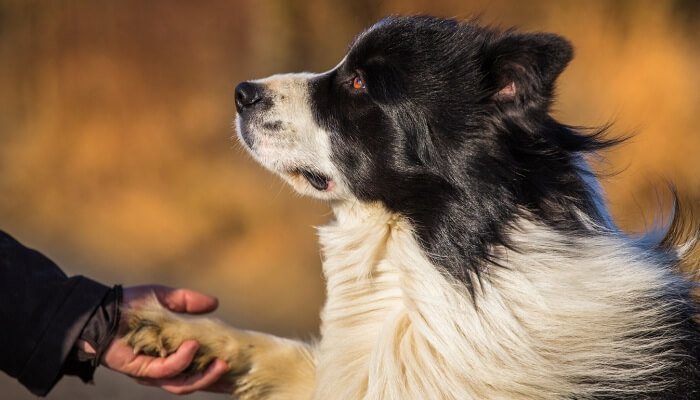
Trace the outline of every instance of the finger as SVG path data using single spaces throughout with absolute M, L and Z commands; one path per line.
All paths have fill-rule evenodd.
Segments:
M 167 391 L 177 394 L 185 394 L 204 389 L 215 384 L 228 368 L 227 363 L 222 360 L 215 360 L 205 371 L 174 382 L 164 382 L 159 386 Z
M 135 370 L 134 376 L 141 378 L 157 378 L 155 379 L 169 378 L 177 375 L 186 369 L 192 361 L 200 345 L 194 340 L 187 340 L 181 344 L 177 350 L 172 354 L 165 358 L 153 357 L 142 355 L 137 356 L 130 364 L 132 364 L 129 369 Z
M 197 314 L 210 312 L 214 310 L 218 307 L 218 299 L 214 297 L 202 293 L 187 289 L 174 289 L 162 286 L 154 287 L 154 291 L 159 301 L 169 309 L 176 312 Z
M 226 362 L 222 360 L 215 360 L 205 371 L 189 376 L 182 376 L 164 379 L 139 379 L 138 382 L 144 384 L 154 386 L 158 386 L 167 391 L 176 394 L 185 394 L 200 390 L 212 388 L 218 388 L 222 390 L 226 390 L 226 387 L 217 383 L 217 382 L 226 371 L 228 367 Z M 227 390 L 229 394 L 232 390 Z

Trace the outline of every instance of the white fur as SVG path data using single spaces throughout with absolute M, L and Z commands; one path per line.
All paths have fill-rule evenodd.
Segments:
M 280 176 L 302 194 L 326 200 L 349 196 L 349 192 L 340 174 L 330 158 L 331 154 L 330 133 L 315 123 L 309 106 L 308 81 L 318 75 L 307 73 L 296 73 L 292 74 L 280 74 L 252 82 L 265 86 L 266 94 L 274 103 L 268 111 L 258 113 L 252 121 L 247 121 L 255 139 L 255 145 L 249 149 L 254 158 L 262 165 Z M 312 168 L 333 179 L 332 190 L 322 192 L 314 189 L 303 177 L 289 172 L 297 169 Z M 265 123 L 281 123 L 281 130 L 270 131 L 265 128 Z M 241 136 L 243 120 L 238 115 L 236 121 L 239 139 L 244 143 Z
M 322 315 L 322 338 L 317 351 L 317 381 L 314 399 L 543 399 L 586 398 L 602 391 L 625 391 L 621 388 L 594 382 L 618 376 L 629 383 L 638 382 L 637 389 L 650 389 L 648 377 L 669 366 L 661 355 L 648 351 L 676 338 L 669 336 L 659 341 L 643 334 L 669 327 L 657 326 L 665 309 L 637 307 L 653 289 L 674 284 L 674 277 L 654 263 L 654 257 L 628 242 L 624 236 L 609 233 L 573 240 L 528 220 L 522 220 L 511 236 L 521 253 L 494 248 L 506 268 L 492 267 L 473 300 L 465 286 L 440 273 L 425 257 L 407 222 L 375 205 L 347 202 L 335 205 L 336 221 L 320 229 L 328 296 Z M 634 374 L 620 365 L 638 365 Z M 575 383 L 586 377 L 590 383 Z

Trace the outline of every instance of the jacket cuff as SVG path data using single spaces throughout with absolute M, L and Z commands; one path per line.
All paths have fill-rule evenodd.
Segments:
M 66 374 L 79 376 L 84 382 L 92 381 L 92 377 L 97 366 L 102 362 L 104 354 L 110 346 L 118 331 L 121 317 L 121 308 L 123 291 L 121 285 L 116 285 L 108 293 L 101 302 L 92 315 L 79 336 L 79 340 L 83 340 L 89 344 L 96 352 L 91 353 L 78 349 L 73 357 L 69 357 L 68 364 L 80 364 L 81 368 L 74 372 L 64 367 L 64 371 Z
M 19 375 L 18 380 L 35 394 L 41 396 L 45 396 L 62 376 L 62 368 L 87 322 L 110 288 L 90 279 L 80 276 L 69 278 L 74 281 L 69 294 L 60 307 L 47 328 L 42 334 L 38 344 Z

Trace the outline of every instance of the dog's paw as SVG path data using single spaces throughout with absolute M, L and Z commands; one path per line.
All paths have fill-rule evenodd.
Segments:
M 167 322 L 165 324 L 135 316 L 128 319 L 128 330 L 124 337 L 125 342 L 133 348 L 134 354 L 143 354 L 151 356 L 155 356 L 166 357 L 176 350 L 173 340 L 163 336 L 164 327 L 168 331 Z
M 122 339 L 138 353 L 154 356 L 166 356 L 173 353 L 185 340 L 192 339 L 197 340 L 200 346 L 191 364 L 185 372 L 189 374 L 200 372 L 218 358 L 227 362 L 229 368 L 219 381 L 231 385 L 232 391 L 238 400 L 308 399 L 313 386 L 314 362 L 309 350 L 303 343 L 255 332 L 243 331 L 228 327 L 217 320 L 206 318 L 184 318 L 165 309 L 155 300 L 134 309 L 124 310 L 127 317 L 127 330 Z
M 165 309 L 157 303 L 148 303 L 135 309 L 127 310 L 127 330 L 122 339 L 137 353 L 158 357 L 166 357 L 175 352 L 184 341 L 191 339 L 198 340 L 199 347 L 190 365 L 183 373 L 192 374 L 203 371 L 214 361 L 219 358 L 227 362 L 229 369 L 222 378 L 229 382 L 233 383 L 250 369 L 250 363 L 229 331 L 222 327 L 217 322 L 203 318 L 195 319 L 183 318 Z

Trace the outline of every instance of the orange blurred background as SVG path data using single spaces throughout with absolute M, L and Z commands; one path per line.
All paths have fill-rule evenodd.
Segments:
M 76 1 L 0 0 L 0 228 L 47 254 L 70 274 L 84 274 L 110 284 L 158 283 L 195 288 L 219 296 L 222 305 L 217 315 L 236 326 L 307 338 L 317 331 L 319 310 L 323 300 L 323 284 L 314 227 L 329 219 L 329 209 L 321 202 L 300 197 L 252 161 L 233 138 L 233 90 L 237 82 L 285 71 L 323 71 L 337 64 L 352 37 L 384 15 L 423 13 L 464 18 L 479 15 L 483 22 L 505 27 L 556 32 L 569 38 L 576 47 L 576 57 L 559 81 L 555 117 L 572 125 L 598 125 L 615 120 L 614 134 L 636 133 L 634 138 L 596 162 L 597 170 L 610 175 L 604 182 L 615 218 L 628 232 L 640 232 L 651 222 L 656 204 L 664 201 L 665 181 L 673 181 L 681 193 L 700 204 L 700 1 L 508 1 L 504 0 L 274 1 L 94 0 Z M 95 387 L 87 387 L 72 379 L 64 379 L 48 398 L 145 399 L 170 397 L 153 389 L 142 389 L 113 374 L 100 370 Z M 0 379 L 0 399 L 33 398 L 4 375 Z

